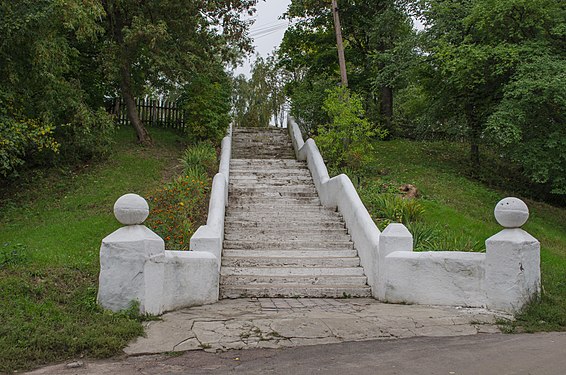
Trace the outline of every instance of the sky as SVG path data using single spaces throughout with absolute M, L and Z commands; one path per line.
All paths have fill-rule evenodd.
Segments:
M 280 44 L 289 21 L 277 19 L 287 10 L 291 0 L 270 0 L 262 1 L 260 0 L 256 7 L 257 11 L 252 18 L 256 20 L 250 29 L 250 35 L 254 40 L 256 51 L 260 56 L 265 57 L 275 49 Z M 244 74 L 249 77 L 251 64 L 255 61 L 255 56 L 251 56 L 242 67 L 236 69 L 235 74 Z

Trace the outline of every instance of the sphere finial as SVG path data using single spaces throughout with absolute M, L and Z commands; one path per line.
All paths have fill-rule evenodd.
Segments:
M 137 225 L 142 224 L 147 218 L 149 214 L 149 206 L 146 200 L 139 195 L 130 193 L 122 196 L 117 200 L 114 206 L 114 215 L 119 222 L 124 225 Z
M 520 199 L 513 197 L 507 197 L 498 202 L 494 211 L 495 218 L 500 225 L 506 228 L 518 228 L 524 225 L 527 221 L 529 217 L 529 211 L 527 205 Z

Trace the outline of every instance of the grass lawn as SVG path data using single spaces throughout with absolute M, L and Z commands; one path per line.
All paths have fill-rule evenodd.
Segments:
M 132 338 L 143 333 L 141 319 L 134 311 L 116 314 L 102 311 L 96 304 L 99 266 L 98 254 L 102 238 L 120 226 L 114 218 L 112 208 L 116 198 L 131 191 L 146 196 L 180 171 L 178 159 L 185 147 L 181 137 L 168 131 L 151 129 L 156 146 L 152 148 L 142 148 L 135 143 L 135 135 L 131 129 L 120 129 L 117 133 L 113 152 L 108 160 L 83 167 L 78 171 L 51 171 L 27 184 L 9 189 L 0 202 L 0 322 L 0 372 L 29 368 L 45 363 L 81 356 L 102 357 L 115 354 Z
M 422 196 L 419 200 L 425 210 L 420 220 L 425 226 L 437 228 L 444 236 L 457 239 L 453 243 L 476 242 L 483 246 L 486 239 L 502 229 L 495 221 L 493 211 L 497 202 L 507 196 L 516 196 L 525 200 L 530 210 L 530 219 L 523 228 L 541 242 L 542 278 L 543 291 L 540 303 L 533 303 L 521 314 L 517 317 L 517 321 L 506 326 L 509 331 L 521 332 L 566 330 L 566 209 L 556 207 L 530 199 L 522 198 L 518 191 L 523 191 L 522 187 L 513 182 L 512 176 L 502 175 L 510 182 L 505 189 L 495 190 L 467 176 L 467 145 L 444 142 L 416 142 L 396 140 L 376 143 L 372 160 L 368 168 L 372 177 L 362 179 L 361 183 L 360 194 L 365 201 L 372 198 L 365 192 L 371 185 L 390 186 L 392 190 L 405 183 L 414 184 L 420 191 Z M 484 166 L 484 177 L 495 169 L 492 162 L 487 160 Z M 449 250 L 458 250 L 457 246 Z

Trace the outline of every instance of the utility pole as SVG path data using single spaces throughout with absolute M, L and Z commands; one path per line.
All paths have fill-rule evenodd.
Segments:
M 340 67 L 341 77 L 343 87 L 348 87 L 348 80 L 347 76 L 345 59 L 341 28 L 338 10 L 337 0 L 332 0 L 332 11 L 334 19 L 335 30 L 337 43 L 338 55 Z

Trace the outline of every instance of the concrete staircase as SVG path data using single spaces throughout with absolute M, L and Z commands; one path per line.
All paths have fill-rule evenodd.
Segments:
M 305 162 L 296 161 L 287 129 L 267 128 L 236 128 L 233 133 L 229 196 L 229 203 L 226 215 L 220 290 L 221 298 L 258 297 L 369 297 L 371 292 L 352 241 L 339 214 L 321 206 L 313 181 Z

